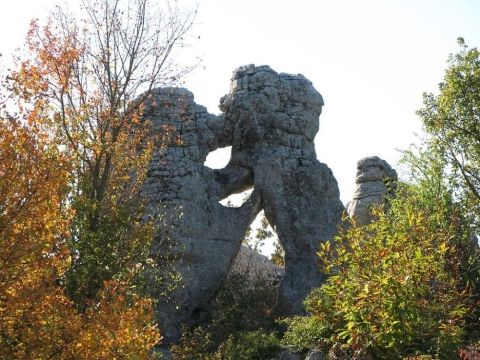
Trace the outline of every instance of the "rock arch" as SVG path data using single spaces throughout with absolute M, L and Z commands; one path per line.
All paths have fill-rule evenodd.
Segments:
M 285 253 L 285 274 L 279 291 L 289 314 L 297 314 L 303 312 L 302 301 L 311 289 L 321 284 L 323 277 L 318 268 L 316 252 L 320 244 L 335 235 L 345 209 L 340 201 L 337 182 L 328 166 L 319 162 L 316 157 L 314 139 L 319 127 L 319 118 L 323 104 L 322 96 L 303 75 L 279 74 L 267 66 L 248 65 L 237 69 L 233 74 L 230 93 L 220 100 L 221 116 L 208 114 L 205 107 L 195 104 L 192 92 L 177 88 L 155 89 L 145 103 L 143 118 L 149 121 L 156 144 L 143 192 L 146 197 L 150 216 L 156 218 L 159 227 L 151 249 L 153 253 L 161 251 L 162 237 L 169 236 L 174 240 L 173 254 L 178 258 L 177 269 L 182 277 L 182 284 L 168 298 L 162 297 L 153 288 L 152 294 L 159 297 L 157 312 L 166 342 L 178 340 L 180 324 L 194 324 L 208 308 L 208 302 L 215 295 L 240 248 L 245 231 L 260 210 L 264 209 L 269 222 L 274 226 Z M 203 165 L 208 152 L 224 146 L 232 146 L 231 160 L 224 169 L 213 170 Z M 253 186 L 254 190 L 249 200 L 239 208 L 227 208 L 217 202 L 224 197 Z

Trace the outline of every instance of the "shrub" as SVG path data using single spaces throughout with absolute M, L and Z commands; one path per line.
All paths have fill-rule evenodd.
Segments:
M 308 349 L 319 348 L 326 348 L 329 342 L 328 337 L 331 333 L 331 329 L 329 325 L 318 318 L 313 316 L 297 316 L 295 317 L 283 320 L 282 323 L 286 324 L 288 328 L 282 339 L 282 344 L 292 346 L 295 351 L 300 352 L 304 352 Z
M 319 253 L 324 270 L 329 276 L 324 285 L 314 290 L 305 301 L 305 307 L 312 316 L 291 319 L 284 341 L 292 341 L 296 347 L 325 346 L 342 343 L 353 351 L 367 350 L 376 358 L 392 359 L 407 356 L 416 352 L 445 359 L 455 358 L 457 350 L 464 339 L 465 331 L 465 318 L 468 311 L 470 296 L 469 287 L 463 284 L 457 249 L 462 240 L 462 233 L 455 212 L 425 212 L 427 207 L 412 189 L 404 188 L 402 198 L 392 201 L 392 206 L 388 214 L 376 209 L 377 221 L 365 226 L 353 225 L 330 242 L 323 244 Z
M 263 360 L 272 358 L 281 349 L 279 340 L 275 335 L 262 330 L 258 330 L 252 332 L 242 333 L 231 337 L 221 345 L 215 355 L 215 359 L 222 360 Z
M 172 354 L 175 360 L 211 360 L 216 348 L 211 339 L 211 335 L 203 327 L 198 327 L 192 330 L 184 329 L 180 343 L 171 347 Z
M 261 278 L 251 279 L 247 274 L 231 272 L 227 278 L 224 284 L 212 302 L 212 310 L 210 319 L 197 328 L 191 329 L 184 329 L 181 342 L 172 349 L 175 359 L 185 360 L 194 359 L 213 359 L 226 351 L 240 347 L 240 339 L 249 339 L 250 334 L 258 330 L 263 334 L 277 329 L 276 320 L 278 308 L 277 295 L 277 288 L 267 279 Z M 268 341 L 267 337 L 262 340 Z M 222 352 L 216 354 L 217 350 Z

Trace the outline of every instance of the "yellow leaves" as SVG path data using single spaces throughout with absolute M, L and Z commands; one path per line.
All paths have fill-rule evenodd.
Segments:
M 369 287 L 368 283 L 364 285 L 363 292 L 368 295 L 369 291 Z
M 126 296 L 125 283 L 115 281 L 105 282 L 105 288 L 101 291 L 98 302 L 91 305 L 83 316 L 83 328 L 76 338 L 74 346 L 75 352 L 71 354 L 83 359 L 104 359 L 125 358 L 146 359 L 150 357 L 150 349 L 161 340 L 157 329 L 152 323 L 152 304 L 150 300 L 134 296 L 130 297 Z
M 58 278 L 70 263 L 70 255 L 65 247 L 65 240 L 69 233 L 71 213 L 64 203 L 71 165 L 68 158 L 58 152 L 36 128 L 23 126 L 17 121 L 0 119 L 0 353 L 2 357 L 14 359 L 104 359 L 125 358 L 146 359 L 150 357 L 150 350 L 160 339 L 158 331 L 152 324 L 152 303 L 147 299 L 127 295 L 125 283 L 112 281 L 106 284 L 97 303 L 92 303 L 84 314 L 80 313 L 57 284 Z
M 442 242 L 439 246 L 438 251 L 442 254 L 446 253 L 448 249 L 449 248 L 445 242 Z

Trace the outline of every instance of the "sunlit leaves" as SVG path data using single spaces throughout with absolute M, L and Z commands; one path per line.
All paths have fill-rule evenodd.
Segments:
M 32 127 L 26 127 L 16 120 L 2 118 L 0 124 L 0 322 L 0 352 L 2 359 L 100 359 L 127 358 L 146 359 L 150 357 L 151 348 L 160 340 L 158 331 L 152 324 L 152 305 L 150 301 L 130 293 L 125 283 L 116 280 L 106 283 L 97 300 L 89 302 L 84 313 L 78 312 L 76 306 L 66 295 L 59 282 L 63 274 L 70 265 L 71 258 L 66 245 L 72 214 L 69 204 L 65 202 L 71 165 L 70 160 L 49 142 L 49 137 Z
M 465 207 L 465 213 L 469 212 L 473 220 L 477 224 L 480 205 L 480 53 L 475 47 L 470 49 L 466 46 L 464 40 L 459 38 L 460 51 L 450 56 L 443 82 L 439 84 L 439 94 L 424 94 L 424 107 L 418 111 L 428 136 L 427 145 L 429 150 L 445 161 L 445 177 L 449 181 L 456 198 L 462 202 Z
M 359 351 L 368 352 L 379 358 L 391 359 L 405 356 L 414 351 L 427 352 L 447 359 L 454 354 L 462 339 L 469 300 L 469 291 L 459 273 L 458 266 L 454 265 L 459 259 L 454 249 L 461 238 L 457 224 L 446 210 L 440 218 L 434 213 L 428 215 L 429 205 L 415 190 L 401 186 L 402 198 L 394 200 L 388 214 L 376 209 L 376 221 L 366 226 L 353 225 L 333 240 L 322 245 L 319 252 L 323 267 L 328 276 L 326 283 L 312 292 L 306 301 L 306 308 L 318 324 L 316 341 L 312 344 L 328 348 L 342 343 L 352 354 Z M 308 318 L 296 318 L 291 323 L 287 338 L 300 344 L 312 334 L 301 335 L 301 329 L 314 321 Z

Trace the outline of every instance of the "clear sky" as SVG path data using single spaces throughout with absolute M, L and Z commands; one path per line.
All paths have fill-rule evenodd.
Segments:
M 340 187 L 342 201 L 346 202 L 352 197 L 357 160 L 365 156 L 378 155 L 394 165 L 400 156 L 396 149 L 405 149 L 415 140 L 414 132 L 420 132 L 420 122 L 415 112 L 421 105 L 423 91 L 435 91 L 442 78 L 448 54 L 459 50 L 455 39 L 461 35 L 470 46 L 480 46 L 480 1 L 471 0 L 201 0 L 177 0 L 188 7 L 198 3 L 199 10 L 189 47 L 182 57 L 186 63 L 198 55 L 203 59 L 201 65 L 186 79 L 185 86 L 194 92 L 196 101 L 208 107 L 210 112 L 217 113 L 219 99 L 229 90 L 229 80 L 234 69 L 244 64 L 269 65 L 278 72 L 303 73 L 324 96 L 325 106 L 320 119 L 320 131 L 315 140 L 319 159 L 331 167 Z M 30 18 L 37 16 L 42 18 L 56 1 L 51 0 L 15 0 L 3 2 L 0 14 L 0 51 L 6 59 L 14 48 L 22 45 Z M 209 164 L 220 166 L 228 160 L 228 153 L 224 152 L 213 160 L 209 158 Z

